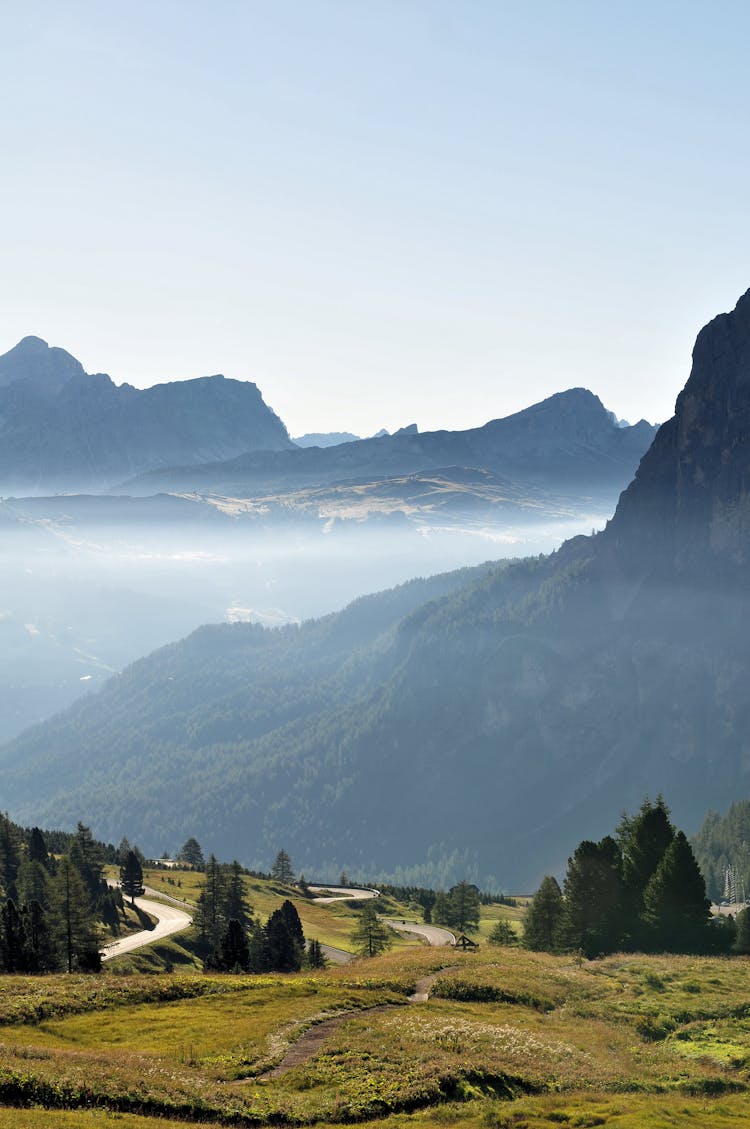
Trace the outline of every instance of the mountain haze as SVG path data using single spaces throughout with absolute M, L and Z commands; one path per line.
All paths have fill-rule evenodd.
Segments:
M 344 865 L 351 871 L 441 882 L 466 874 L 517 889 L 532 886 L 544 871 L 561 867 L 575 841 L 607 832 L 621 810 L 662 789 L 679 822 L 696 828 L 708 804 L 720 809 L 747 786 L 750 765 L 748 553 L 749 549 L 750 291 L 731 313 L 714 319 L 698 336 L 689 381 L 677 401 L 675 417 L 661 428 L 605 531 L 593 537 L 575 537 L 550 557 L 511 563 L 413 585 L 359 601 L 338 615 L 273 632 L 246 626 L 206 628 L 136 664 L 91 698 L 5 747 L 0 760 L 9 812 L 28 822 L 84 816 L 106 837 L 126 825 L 152 850 L 189 832 L 251 864 L 283 842 L 306 872 Z
M 455 466 L 486 469 L 529 487 L 554 484 L 554 489 L 610 493 L 625 487 L 657 429 L 643 420 L 632 427 L 619 427 L 594 393 L 580 387 L 562 392 L 513 415 L 464 431 L 417 432 L 413 424 L 395 433 L 326 447 L 310 447 L 286 451 L 247 453 L 233 459 L 206 465 L 180 467 L 151 472 L 122 485 L 122 491 L 131 494 L 152 494 L 159 491 L 212 492 L 243 496 L 355 481 L 359 482 Z

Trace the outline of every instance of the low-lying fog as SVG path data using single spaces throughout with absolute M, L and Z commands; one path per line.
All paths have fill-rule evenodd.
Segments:
M 440 528 L 389 520 L 317 524 L 292 521 L 269 530 L 257 525 L 197 523 L 87 524 L 33 517 L 32 523 L 3 525 L 0 584 L 0 740 L 5 740 L 64 706 L 134 660 L 208 622 L 253 620 L 270 626 L 321 615 L 340 608 L 358 596 L 392 586 L 410 579 L 494 559 L 550 552 L 567 537 L 602 526 L 607 517 L 599 506 L 593 512 L 565 518 L 512 525 L 469 523 Z

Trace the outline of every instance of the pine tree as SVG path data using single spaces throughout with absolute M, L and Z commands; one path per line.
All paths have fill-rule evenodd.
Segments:
M 49 856 L 44 838 L 41 831 L 38 827 L 34 827 L 31 831 L 28 850 L 28 858 L 33 861 L 39 863 L 46 868 L 48 867 Z
M 264 929 L 266 945 L 266 958 L 269 970 L 284 972 L 297 971 L 301 968 L 304 951 L 289 926 L 287 918 L 281 908 L 274 911 L 270 916 Z
M 462 933 L 468 931 L 474 931 L 479 927 L 480 911 L 479 888 L 463 880 L 448 891 L 448 916 L 447 921 L 448 925 Z
M 76 868 L 87 889 L 92 907 L 96 907 L 100 894 L 106 890 L 106 883 L 104 879 L 104 856 L 101 847 L 94 839 L 89 827 L 79 821 L 70 851 L 70 860 Z
M 317 939 L 313 938 L 308 943 L 306 962 L 309 968 L 316 969 L 325 967 L 327 962 L 320 943 Z
M 518 944 L 518 937 L 510 922 L 505 919 L 500 919 L 495 925 L 491 931 L 488 938 L 489 942 L 496 945 L 509 946 Z
M 27 905 L 36 900 L 44 909 L 48 908 L 50 900 L 50 876 L 41 862 L 30 857 L 25 857 L 18 868 L 17 883 L 18 899 L 19 905 Z
M 143 884 L 143 873 L 141 864 L 133 850 L 129 849 L 119 871 L 120 886 L 124 894 L 131 899 L 131 905 L 135 906 L 135 897 L 141 897 L 145 892 Z
M 227 922 L 235 918 L 246 932 L 252 923 L 252 908 L 247 897 L 240 864 L 235 859 L 225 871 L 225 890 L 223 912 Z
M 100 955 L 97 949 L 96 935 L 89 894 L 84 881 L 69 855 L 61 858 L 52 886 L 52 900 L 56 936 L 62 953 L 64 965 L 69 973 L 75 969 L 90 970 L 100 964 Z
M 561 947 L 561 932 L 564 910 L 563 896 L 558 883 L 553 876 L 545 876 L 529 907 L 524 923 L 524 934 L 523 943 L 526 948 L 537 951 L 555 952 Z
M 17 874 L 20 863 L 20 840 L 17 826 L 10 821 L 7 815 L 0 814 L 0 896 L 15 898 L 16 894 L 16 882 Z
M 58 966 L 58 959 L 47 913 L 38 901 L 32 901 L 23 908 L 22 915 L 25 943 L 25 962 L 26 970 L 31 973 L 42 973 L 56 970 Z
M 205 868 L 205 879 L 197 900 L 197 914 L 202 946 L 205 952 L 218 949 L 227 924 L 224 912 L 226 885 L 224 871 L 215 856 L 211 854 Z
M 228 924 L 217 953 L 213 954 L 205 963 L 205 967 L 221 971 L 229 972 L 238 970 L 247 972 L 250 962 L 250 953 L 247 934 L 240 922 L 235 919 L 231 919 Z
M 185 862 L 195 869 L 202 869 L 205 863 L 203 853 L 199 843 L 194 837 L 190 837 L 186 841 L 177 856 L 178 860 Z
M 563 927 L 566 947 L 582 951 L 590 958 L 599 954 L 616 951 L 621 945 L 624 922 L 624 889 L 621 870 L 622 862 L 619 844 L 608 835 L 600 842 L 582 841 L 568 862 L 568 869 L 564 884 L 565 909 Z
M 679 830 L 669 846 L 644 892 L 644 908 L 643 917 L 652 947 L 669 951 L 693 951 L 702 949 L 707 943 L 706 927 L 710 914 L 710 903 L 706 896 L 705 883 L 692 850 L 683 832 Z
M 0 912 L 0 968 L 7 973 L 17 973 L 26 971 L 24 930 L 21 916 L 15 903 L 12 899 L 8 899 Z
M 358 952 L 363 956 L 372 957 L 386 950 L 393 943 L 386 927 L 379 920 L 374 906 L 371 902 L 367 902 L 361 911 L 359 921 L 352 935 L 352 940 Z
M 261 973 L 269 970 L 269 962 L 268 949 L 265 929 L 256 921 L 251 926 L 248 939 L 248 970 L 255 973 Z
M 286 885 L 291 885 L 294 881 L 294 872 L 290 857 L 283 848 L 278 853 L 271 869 L 271 877 L 276 880 Z
M 447 925 L 451 915 L 451 911 L 448 896 L 444 891 L 439 891 L 436 895 L 432 910 L 432 920 L 437 923 Z
M 302 924 L 295 906 L 287 899 L 281 905 L 280 910 L 291 934 L 296 943 L 304 949 L 305 945 L 305 941 Z

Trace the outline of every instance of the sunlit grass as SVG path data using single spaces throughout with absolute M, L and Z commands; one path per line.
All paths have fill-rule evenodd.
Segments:
M 4 977 L 0 1008 L 0 1100 L 52 1107 L 105 1105 L 122 1120 L 146 1109 L 163 1117 L 254 1123 L 334 1124 L 380 1118 L 383 1126 L 462 1124 L 469 1129 L 494 1125 L 517 1129 L 559 1125 L 659 1129 L 704 1121 L 714 1127 L 741 1125 L 747 1101 L 750 1055 L 750 962 L 743 959 L 621 955 L 593 962 L 483 944 L 476 954 L 413 946 L 318 973 L 255 977 L 208 975 L 117 977 Z M 320 1043 L 279 1078 L 265 1075 L 310 1025 L 337 1013 L 342 1022 L 326 1029 Z M 429 974 L 437 974 L 428 1003 L 405 1003 L 416 982 Z M 39 1114 L 38 1126 L 72 1124 Z

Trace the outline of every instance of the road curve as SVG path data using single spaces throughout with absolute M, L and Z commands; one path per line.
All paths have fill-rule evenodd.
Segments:
M 395 919 L 383 918 L 384 923 L 393 929 L 399 932 L 416 934 L 426 939 L 430 946 L 441 946 L 450 945 L 455 946 L 457 937 L 450 931 L 441 927 Z
M 143 898 L 137 898 L 134 905 L 158 920 L 153 929 L 139 931 L 112 942 L 104 947 L 102 957 L 104 961 L 153 943 L 170 935 L 185 929 L 192 923 L 192 917 L 179 908 Z
M 339 901 L 354 900 L 367 900 L 379 897 L 379 891 L 375 889 L 359 889 L 350 887 L 319 885 L 309 885 L 309 890 L 314 893 L 323 891 L 327 892 L 325 896 L 318 896 L 313 899 L 317 904 L 325 904 Z

